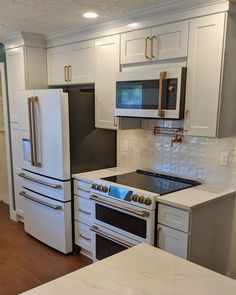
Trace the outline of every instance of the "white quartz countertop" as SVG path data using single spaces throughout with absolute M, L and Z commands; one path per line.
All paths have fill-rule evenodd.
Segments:
M 204 184 L 197 186 L 161 196 L 156 196 L 156 200 L 161 203 L 180 208 L 188 210 L 213 202 L 222 197 L 227 197 L 232 194 L 235 193 L 235 189 L 224 188 L 216 186 L 211 186 Z M 132 172 L 135 170 L 131 169 L 117 167 L 111 168 L 76 174 L 73 175 L 73 178 L 90 182 L 94 180 L 98 180 L 102 178 L 122 174 Z
M 87 295 L 170 295 L 236 295 L 236 281 L 190 262 L 170 254 L 152 246 L 144 244 L 141 244 L 115 255 L 79 270 L 43 285 L 22 294 L 29 295 L 63 295 L 67 294 L 74 295 L 80 294 Z

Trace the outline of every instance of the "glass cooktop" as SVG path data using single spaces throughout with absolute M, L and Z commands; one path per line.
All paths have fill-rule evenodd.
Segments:
M 148 191 L 159 194 L 159 195 L 163 195 L 180 190 L 188 188 L 202 184 L 192 180 L 180 178 L 162 174 L 140 170 L 137 171 L 120 175 L 103 178 L 105 180 L 119 184 L 121 184 L 132 187 Z

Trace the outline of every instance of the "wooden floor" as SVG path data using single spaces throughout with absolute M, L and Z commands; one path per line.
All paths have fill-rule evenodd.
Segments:
M 24 228 L 22 223 L 16 223 L 10 220 L 9 215 L 9 207 L 1 202 L 0 203 L 0 295 L 15 295 L 52 280 L 73 271 L 83 267 L 91 263 L 89 259 L 80 254 L 66 255 L 60 253 L 43 244 L 24 232 Z

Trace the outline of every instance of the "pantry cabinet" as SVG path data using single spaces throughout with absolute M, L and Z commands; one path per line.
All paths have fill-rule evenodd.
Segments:
M 155 27 L 148 29 L 138 30 L 125 33 L 121 34 L 121 64 L 127 64 L 147 62 L 154 61 L 158 61 L 179 58 L 187 56 L 188 36 L 188 21 L 182 21 L 180 22 L 172 23 Z
M 85 41 L 58 47 L 50 48 L 47 51 L 47 58 L 48 80 L 48 84 L 52 85 L 83 84 L 92 83 L 94 82 L 94 40 L 89 41 Z
M 97 39 L 95 42 L 95 125 L 97 128 L 112 129 L 116 129 L 118 128 L 115 115 L 115 105 L 116 89 L 116 85 L 115 81 L 116 73 L 120 71 L 120 57 L 119 53 L 120 43 L 120 35 L 114 35 L 108 37 Z
M 236 89 L 236 84 L 233 77 L 236 77 L 236 63 L 235 59 L 236 45 L 236 22 L 234 17 L 226 13 L 220 13 L 190 20 L 189 37 L 189 44 L 187 64 L 188 71 L 187 76 L 185 119 L 185 134 L 188 135 L 214 137 L 226 137 L 235 135 L 236 129 L 236 121 L 235 117 L 236 101 L 235 97 Z

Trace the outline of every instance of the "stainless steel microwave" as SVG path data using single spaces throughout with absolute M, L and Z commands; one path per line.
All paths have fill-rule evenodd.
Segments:
M 179 67 L 175 68 L 171 68 L 164 70 L 136 71 L 138 72 L 122 72 L 117 74 L 116 79 L 116 104 L 115 115 L 119 117 L 130 117 L 153 118 L 180 119 L 184 118 L 184 107 L 186 83 L 186 67 Z

